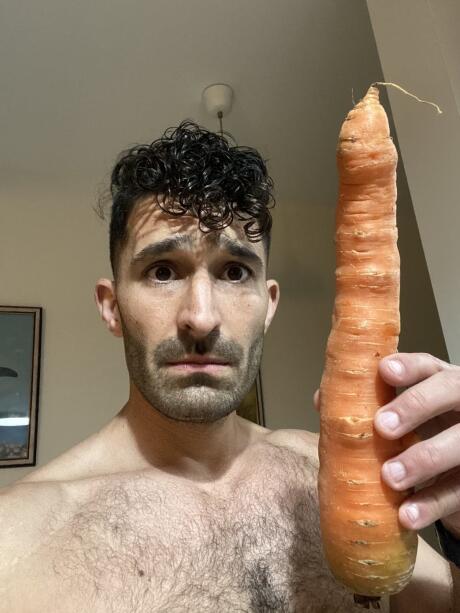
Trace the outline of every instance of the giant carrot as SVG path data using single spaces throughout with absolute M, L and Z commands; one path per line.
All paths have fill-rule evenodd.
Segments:
M 335 577 L 359 595 L 374 597 L 399 592 L 409 582 L 415 561 L 417 542 L 417 533 L 404 529 L 398 520 L 398 508 L 408 492 L 394 492 L 381 479 L 382 463 L 404 450 L 401 440 L 384 440 L 372 426 L 376 410 L 395 398 L 395 391 L 378 375 L 378 362 L 385 356 L 397 352 L 400 328 L 399 303 L 400 262 L 397 246 L 396 208 L 396 176 L 397 152 L 390 136 L 387 115 L 379 102 L 378 89 L 372 85 L 365 96 L 348 114 L 341 128 L 337 150 L 337 162 L 339 174 L 339 196 L 336 217 L 336 293 L 331 331 L 327 343 L 325 366 L 320 388 L 320 458 L 319 489 L 321 530 L 326 558 Z

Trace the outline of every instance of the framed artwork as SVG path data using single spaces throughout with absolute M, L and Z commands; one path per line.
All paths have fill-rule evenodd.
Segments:
M 265 427 L 265 416 L 263 402 L 262 386 L 260 370 L 259 371 L 256 380 L 250 391 L 245 398 L 237 411 L 238 415 L 255 423 Z
M 24 307 L 0 306 L 0 467 L 27 466 L 36 464 L 36 455 L 40 356 L 42 311 L 41 307 Z

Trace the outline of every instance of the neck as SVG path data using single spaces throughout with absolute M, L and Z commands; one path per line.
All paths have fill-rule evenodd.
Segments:
M 113 425 L 121 439 L 119 449 L 123 449 L 128 455 L 127 459 L 131 469 L 135 467 L 139 469 L 154 468 L 195 481 L 213 481 L 226 475 L 236 460 L 248 446 L 255 435 L 252 431 L 250 423 L 240 418 L 233 412 L 226 417 L 213 423 L 197 423 L 176 421 L 164 416 L 152 407 L 137 390 L 132 388 L 128 402 L 113 421 Z

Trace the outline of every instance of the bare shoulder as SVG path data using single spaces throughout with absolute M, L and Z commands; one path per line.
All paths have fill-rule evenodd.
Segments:
M 54 482 L 69 482 L 96 477 L 109 472 L 113 472 L 113 468 L 110 464 L 110 454 L 104 452 L 104 437 L 97 433 L 78 443 L 46 464 L 33 470 L 24 477 L 17 481 L 16 484 Z
M 0 518 L 3 527 L 5 525 L 3 522 L 8 519 L 20 521 L 23 515 L 27 515 L 29 510 L 35 510 L 34 515 L 39 515 L 41 511 L 48 505 L 44 503 L 52 504 L 56 499 L 62 495 L 62 484 L 45 482 L 41 483 L 28 482 L 24 480 L 18 481 L 0 489 Z
M 0 557 L 0 577 L 10 574 L 15 568 L 38 548 L 43 545 L 52 524 L 50 520 L 50 513 L 53 508 L 61 507 L 66 495 L 64 484 L 43 482 L 45 483 L 16 483 L 0 490 L 0 524 L 3 528 L 0 532 L 0 549 L 3 553 Z
M 87 439 L 68 450 L 48 463 L 33 470 L 27 475 L 8 486 L 0 489 L 0 549 L 2 553 L 0 560 L 0 578 L 7 576 L 33 556 L 34 552 L 43 547 L 61 520 L 65 521 L 68 514 L 84 500 L 93 485 L 91 464 L 96 467 L 97 447 Z
M 305 456 L 316 463 L 318 462 L 318 445 L 319 435 L 311 432 L 297 429 L 281 429 L 272 432 L 266 436 L 266 441 L 274 445 L 287 448 L 302 456 Z

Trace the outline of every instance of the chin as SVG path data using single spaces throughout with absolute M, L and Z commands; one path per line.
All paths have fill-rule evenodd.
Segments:
M 183 389 L 168 394 L 162 398 L 152 398 L 150 404 L 163 415 L 175 421 L 191 423 L 213 423 L 225 418 L 238 408 L 241 402 L 241 398 L 235 396 L 232 392 L 213 389 L 203 386 L 198 387 Z

